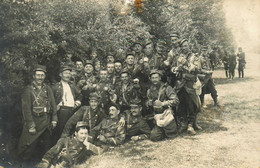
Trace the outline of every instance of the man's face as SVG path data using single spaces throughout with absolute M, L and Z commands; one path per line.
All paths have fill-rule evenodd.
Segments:
M 126 84 L 127 82 L 128 84 L 129 77 L 127 73 L 122 73 L 121 76 L 121 81 Z
M 96 71 L 100 71 L 101 67 L 101 65 L 100 61 L 96 61 L 98 62 L 95 62 L 95 67 L 94 67 Z
M 115 106 L 111 106 L 109 109 L 109 114 L 111 119 L 112 117 L 112 119 L 117 117 L 118 116 L 120 112 Z
M 86 64 L 84 70 L 87 74 L 89 74 L 93 72 L 93 66 L 90 64 Z
M 161 79 L 160 75 L 158 74 L 152 74 L 150 78 L 151 81 L 153 85 L 158 85 L 160 83 Z
M 100 73 L 100 81 L 106 81 L 108 76 L 108 72 L 105 70 L 101 70 Z
M 181 47 L 184 54 L 187 54 L 189 51 L 189 46 L 187 41 L 185 41 L 182 45 Z
M 114 63 L 115 59 L 114 61 L 114 56 L 107 56 L 107 62 L 110 63 Z
M 132 55 L 128 55 L 126 59 L 126 63 L 129 65 L 133 65 L 134 63 L 134 56 Z
M 35 71 L 35 74 L 33 75 L 34 81 L 35 81 L 37 85 L 41 85 L 43 82 L 46 76 L 45 77 L 45 72 L 41 71 Z
M 114 63 L 108 63 L 107 66 L 107 70 L 109 74 L 112 74 L 114 71 L 115 67 Z
M 171 37 L 171 42 L 172 46 L 177 47 L 178 45 L 178 39 L 179 41 L 178 37 Z
M 135 44 L 134 46 L 134 50 L 136 53 L 140 53 L 142 50 L 142 45 L 139 44 Z
M 157 44 L 156 47 L 156 49 L 157 53 L 162 54 L 164 49 L 164 48 L 161 44 Z
M 242 52 L 242 48 L 239 48 L 238 51 L 241 52 Z
M 96 51 L 92 51 L 91 56 L 92 59 L 97 57 L 97 55 Z
M 80 70 L 82 70 L 84 67 L 82 62 L 80 61 L 76 61 L 76 68 Z
M 115 71 L 117 72 L 121 72 L 122 68 L 122 66 L 121 62 L 116 62 L 115 65 Z
M 151 55 L 153 51 L 153 44 L 151 43 L 147 45 L 146 44 L 144 51 L 146 55 Z
M 71 78 L 71 71 L 70 70 L 66 70 L 60 73 L 61 80 L 66 81 L 64 82 L 69 82 Z
M 89 100 L 89 102 L 91 109 L 95 110 L 96 108 L 97 110 L 98 105 L 98 101 L 94 99 L 90 99 L 92 100 Z
M 140 116 L 141 114 L 142 107 L 138 105 L 131 105 L 131 107 L 130 112 L 131 112 L 133 116 Z
M 88 130 L 85 128 L 81 128 L 81 130 L 80 128 L 78 132 L 75 132 L 76 139 L 80 142 L 84 142 L 84 141 L 88 136 Z

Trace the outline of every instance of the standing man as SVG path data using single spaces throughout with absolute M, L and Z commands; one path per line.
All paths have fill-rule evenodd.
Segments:
M 56 129 L 54 130 L 53 143 L 55 144 L 58 140 L 60 137 L 65 125 L 68 120 L 73 114 L 76 108 L 80 106 L 81 104 L 81 97 L 80 91 L 74 84 L 70 82 L 71 74 L 71 68 L 68 66 L 62 66 L 60 72 L 61 81 L 57 83 L 52 88 L 57 105 L 57 110 L 58 120 L 60 121 L 57 125 Z
M 172 87 L 167 84 L 162 82 L 161 79 L 162 73 L 158 70 L 152 70 L 150 74 L 151 85 L 147 92 L 147 97 L 148 99 L 146 103 L 147 106 L 150 107 L 151 113 L 155 115 L 156 114 L 161 114 L 165 112 L 169 107 L 174 106 L 174 107 L 178 106 L 179 102 L 179 100 L 177 96 Z M 168 138 L 172 138 L 176 137 L 177 133 L 177 126 L 175 120 L 172 120 L 170 123 L 165 126 L 161 126 L 157 125 L 154 126 L 151 132 L 150 139 L 153 141 L 157 141 L 161 140 L 166 137 Z
M 230 80 L 233 80 L 235 73 L 236 61 L 236 57 L 234 49 L 233 48 L 230 50 L 229 59 L 229 76 Z
M 51 140 L 51 134 L 52 130 L 57 124 L 57 116 L 56 105 L 52 90 L 48 85 L 44 83 L 45 75 L 46 71 L 46 67 L 41 65 L 37 65 L 33 72 L 34 72 L 33 76 L 33 80 L 32 84 L 27 87 L 22 95 L 22 111 L 24 122 L 23 129 L 18 145 L 18 154 L 23 161 L 28 162 L 32 161 L 36 161 L 41 158 L 44 153 L 49 150 L 52 145 Z
M 241 47 L 239 47 L 238 50 L 238 55 L 237 53 L 238 61 L 238 67 L 239 79 L 240 77 L 244 78 L 244 70 L 246 62 L 245 57 L 245 52 L 243 52 Z

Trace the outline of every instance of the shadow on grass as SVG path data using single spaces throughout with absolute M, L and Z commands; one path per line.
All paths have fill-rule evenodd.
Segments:
M 232 80 L 231 80 L 227 78 L 212 78 L 214 79 L 214 83 L 217 85 L 228 84 L 232 84 L 236 83 L 247 82 L 252 80 L 255 78 L 250 77 L 240 78 L 236 77 Z

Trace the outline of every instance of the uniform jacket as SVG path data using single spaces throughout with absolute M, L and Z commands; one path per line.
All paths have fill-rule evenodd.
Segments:
M 33 84 L 27 87 L 22 95 L 22 110 L 24 122 L 23 130 L 19 141 L 18 147 L 18 151 L 19 153 L 23 152 L 26 148 L 27 145 L 29 145 L 35 141 L 47 128 L 51 128 L 51 121 L 57 121 L 57 112 L 56 105 L 52 90 L 51 89 L 47 84 L 43 84 L 42 89 L 39 89 Z M 29 129 L 34 127 L 35 129 L 36 127 L 37 134 L 33 135 L 29 133 Z
M 57 164 L 61 162 L 63 167 L 70 167 L 74 165 L 82 163 L 93 154 L 93 152 L 89 150 L 87 150 L 83 143 L 77 141 L 75 137 L 65 137 L 67 138 L 62 138 L 58 141 L 56 145 L 54 146 L 43 156 L 42 161 L 49 163 L 49 165 L 52 163 Z
M 63 90 L 62 83 L 60 82 L 58 82 L 52 86 L 53 93 L 55 98 L 56 104 L 59 104 L 62 100 L 63 94 Z M 75 101 L 77 101 L 77 100 L 81 102 L 82 98 L 82 96 L 79 89 L 72 83 L 69 83 L 69 85 L 71 89 L 71 91 Z
M 92 133 L 91 133 L 94 138 L 98 136 L 99 135 L 103 135 L 106 139 L 106 144 L 113 145 L 119 145 L 123 143 L 125 139 L 126 133 L 125 127 L 120 126 L 119 123 L 119 118 L 117 119 L 105 118 L 107 119 L 103 119 L 97 126 L 92 129 Z
M 123 113 L 125 113 L 126 129 L 126 135 L 127 137 L 138 136 L 136 135 L 142 136 L 148 138 L 150 136 L 151 130 L 145 119 L 140 116 L 137 117 L 133 116 L 129 110 L 127 110 Z
M 69 136 L 72 129 L 73 127 L 74 129 L 78 121 L 83 121 L 87 122 L 90 129 L 91 129 L 98 125 L 103 119 L 107 117 L 103 110 L 100 108 L 98 108 L 96 112 L 91 109 L 90 106 L 81 106 L 78 111 L 75 112 L 67 122 L 65 126 L 63 131 L 62 136 L 63 137 Z

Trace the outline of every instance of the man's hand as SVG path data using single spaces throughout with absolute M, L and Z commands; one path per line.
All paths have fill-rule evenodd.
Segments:
M 47 162 L 41 161 L 40 163 L 36 165 L 36 168 L 48 168 L 49 167 L 49 163 Z
M 78 99 L 76 102 L 75 100 L 75 107 L 77 107 L 81 105 L 81 103 Z
M 52 130 L 53 129 L 57 126 L 57 121 L 53 121 L 51 122 L 52 126 Z
M 35 135 L 37 132 L 35 127 L 31 127 L 29 130 L 29 133 L 33 135 Z
M 119 123 L 120 126 L 123 127 L 125 126 L 125 119 L 122 117 L 121 116 Z
M 132 136 L 131 139 L 133 141 L 138 141 L 139 140 L 139 136 Z
M 101 142 L 107 142 L 106 138 L 102 135 L 99 135 L 98 138 Z
M 157 108 L 161 108 L 163 106 L 163 102 L 159 101 L 161 100 L 156 100 L 153 105 L 157 107 Z
M 88 138 L 86 138 L 83 143 L 86 147 L 87 149 L 88 150 L 89 150 L 90 144 L 88 141 Z

